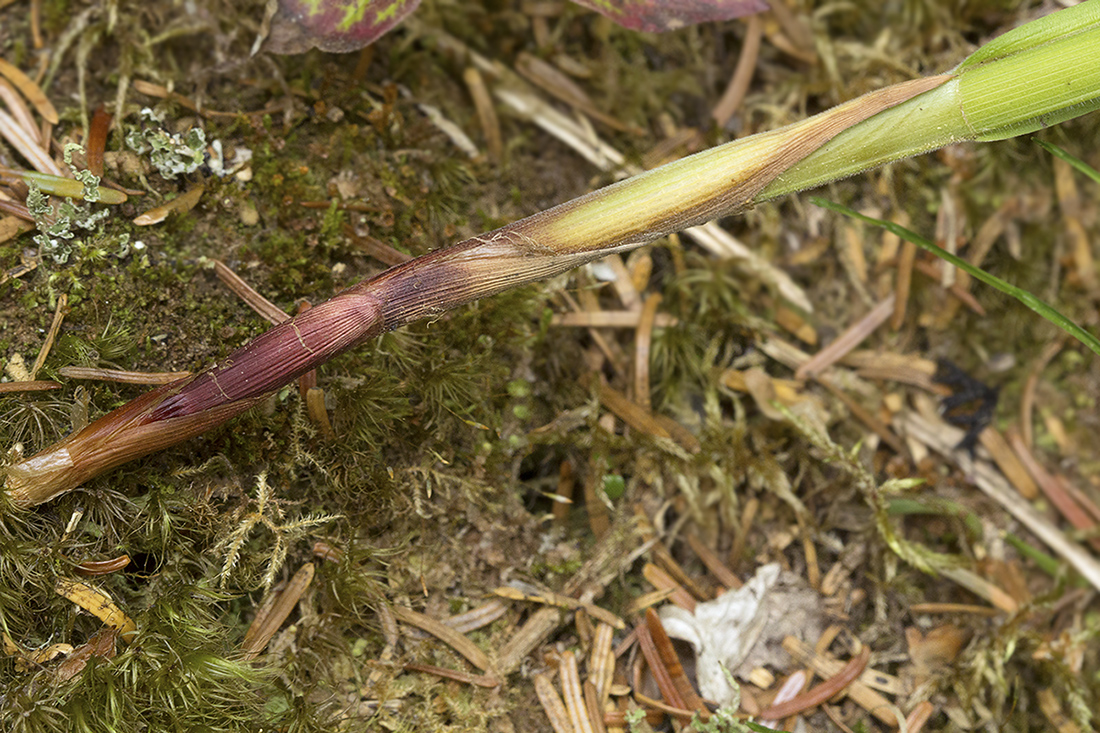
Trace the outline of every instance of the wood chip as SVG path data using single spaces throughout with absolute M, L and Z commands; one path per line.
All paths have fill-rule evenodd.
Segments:
M 1043 493 L 1051 503 L 1074 528 L 1084 531 L 1091 531 L 1097 526 L 1097 522 L 1066 490 L 1060 478 L 1053 475 L 1036 459 L 1023 443 L 1022 439 L 1018 432 L 1013 431 L 1008 434 L 1008 440 L 1018 457 Z M 1095 549 L 1100 551 L 1100 537 L 1093 536 L 1087 541 Z
M 673 680 L 670 670 L 664 664 L 647 624 L 643 622 L 636 627 L 636 635 L 647 666 L 665 702 L 672 707 L 683 710 L 687 710 L 685 703 Z M 640 685 L 635 684 L 635 693 L 639 691 Z M 654 613 L 653 609 L 647 609 L 647 615 Z
M 130 384 L 151 385 L 161 385 L 166 384 L 190 377 L 192 372 L 139 372 L 89 367 L 64 366 L 57 371 L 62 376 L 70 379 L 95 380 Z
M 0 217 L 0 244 L 24 233 L 31 231 L 35 228 L 33 223 L 28 218 L 33 219 L 28 210 L 26 218 L 22 214 Z M 0 284 L 29 272 L 28 265 L 22 264 L 13 268 L 0 273 Z M 19 207 L 25 209 L 26 207 L 20 203 Z
M 57 302 L 53 318 L 42 347 L 39 352 L 30 373 L 30 380 L 34 381 L 38 371 L 42 368 L 55 341 L 65 315 L 68 311 L 68 295 L 64 293 L 58 295 Z
M 599 698 L 599 706 L 601 710 L 609 698 L 615 671 L 615 657 L 612 649 L 614 630 L 612 625 L 602 623 L 597 626 L 588 663 L 588 681 L 592 682 Z
M 538 593 L 526 593 L 518 589 L 506 586 L 494 589 L 493 593 L 498 596 L 512 600 L 541 603 L 571 610 L 583 609 L 587 613 L 594 618 L 617 629 L 626 629 L 626 623 L 619 617 L 607 610 L 586 602 L 561 594 L 548 591 L 542 591 Z
M 662 664 L 667 671 L 680 698 L 683 702 L 683 706 L 691 710 L 703 711 L 707 709 L 703 701 L 692 685 L 686 674 L 671 640 L 664 628 L 659 616 L 653 608 L 648 608 L 645 614 L 645 624 Z
M 718 129 L 724 128 L 742 104 L 756 69 L 764 26 L 761 14 L 753 14 L 747 18 L 747 26 L 736 67 L 722 96 L 712 111 L 712 116 Z
M 648 608 L 663 603 L 668 600 L 671 595 L 679 589 L 679 586 L 660 589 L 643 594 L 634 599 L 627 608 L 626 612 L 626 616 L 630 617 L 643 612 Z
M 499 600 L 493 599 L 469 611 L 442 619 L 441 622 L 463 634 L 485 627 L 503 616 L 508 611 L 508 606 Z
M 610 512 L 603 486 L 603 482 L 608 469 L 605 460 L 594 452 L 590 457 L 583 484 L 584 498 L 584 506 L 590 528 L 594 536 L 598 539 L 602 538 L 610 529 L 611 525 Z M 608 432 L 614 432 L 612 427 Z
M 104 173 L 104 154 L 108 135 L 113 117 L 100 105 L 94 111 L 89 130 L 86 148 L 87 169 L 96 176 L 102 178 Z
M 721 560 L 716 553 L 694 535 L 686 532 L 685 537 L 689 545 L 695 553 L 719 583 L 727 589 L 738 589 L 744 584 Z
M 897 331 L 904 325 L 911 288 L 913 268 L 916 260 L 917 248 L 915 244 L 907 240 L 901 246 L 901 251 L 898 262 L 895 286 L 895 308 L 891 317 L 890 326 L 892 330 Z
M 570 649 L 561 655 L 560 674 L 564 703 L 574 730 L 578 733 L 594 733 L 584 697 L 575 655 Z
M 900 712 L 894 704 L 866 684 L 863 679 L 869 674 L 876 676 L 882 674 L 871 670 L 864 670 L 860 677 L 850 684 L 847 689 L 848 697 L 876 718 L 891 728 L 898 728 Z M 834 676 L 844 667 L 845 663 L 827 656 L 816 654 L 811 646 L 794 637 L 788 636 L 782 642 L 783 648 L 800 664 L 809 666 L 819 675 L 826 678 Z
M 404 670 L 426 673 L 472 685 L 489 688 L 496 688 L 502 686 L 502 681 L 497 677 L 491 674 L 477 675 L 462 671 L 432 665 L 409 662 L 404 664 Z
M 242 656 L 246 659 L 254 659 L 265 649 L 273 636 L 282 625 L 313 580 L 315 569 L 314 563 L 305 563 L 295 574 L 283 589 L 272 593 L 259 609 L 241 644 Z
M 576 733 L 568 712 L 560 696 L 554 687 L 549 677 L 543 673 L 535 674 L 533 681 L 536 694 L 550 723 L 554 733 Z
M 662 438 L 678 445 L 690 453 L 697 453 L 700 447 L 697 439 L 687 430 L 677 431 L 676 436 L 656 419 L 652 413 L 601 381 L 598 391 L 601 404 L 621 419 L 632 428 L 655 437 Z
M 39 85 L 15 66 L 0 58 L 0 75 L 6 77 L 35 108 L 38 113 L 48 122 L 52 125 L 58 124 L 59 120 L 58 113 Z
M 599 696 L 594 685 L 590 680 L 586 680 L 582 686 L 585 704 L 589 715 L 589 722 L 594 733 L 607 733 L 607 728 L 604 722 L 604 707 L 599 698 Z
M 336 435 L 328 416 L 328 412 L 325 406 L 325 393 L 323 389 L 318 387 L 311 387 L 306 390 L 306 403 L 307 413 L 311 423 L 318 427 L 323 437 L 329 440 L 334 440 Z M 316 373 L 312 369 L 310 373 Z
M 18 381 L 0 383 L 0 394 L 9 394 L 22 392 L 43 391 L 61 389 L 64 385 L 54 381 L 48 380 L 24 380 Z
M 471 641 L 460 633 L 435 619 L 406 607 L 395 605 L 390 609 L 398 620 L 416 627 L 434 636 L 444 642 L 479 669 L 486 672 L 490 669 L 491 663 L 487 655 L 482 651 Z
M 925 613 L 929 614 L 950 613 L 960 613 L 974 615 L 992 616 L 997 615 L 1001 611 L 985 606 L 972 604 L 941 602 L 929 602 L 927 603 L 912 604 L 909 609 L 911 613 Z
M 486 145 L 491 161 L 500 162 L 503 158 L 503 144 L 499 120 L 491 96 L 481 72 L 473 65 L 464 69 L 463 78 L 474 102 L 480 125 L 486 140 Z
M 557 629 L 563 624 L 564 612 L 556 606 L 535 611 L 498 652 L 498 669 L 501 674 L 507 674 L 519 667 L 525 658 L 538 647 Z
M 0 108 L 0 136 L 7 140 L 26 160 L 35 170 L 60 177 L 64 177 L 64 172 L 43 147 L 43 143 L 38 143 L 39 137 L 27 131 L 10 115 L 4 110 Z
M 24 101 L 23 97 L 19 94 L 14 86 L 4 79 L 0 77 L 0 101 L 6 105 L 13 117 L 20 126 L 29 133 L 35 144 L 41 147 L 42 143 L 41 134 L 29 108 Z
M 663 297 L 659 294 L 655 293 L 650 295 L 645 299 L 638 328 L 635 335 L 635 367 L 634 372 L 635 378 L 634 391 L 637 403 L 646 410 L 651 410 L 649 368 L 652 333 L 658 308 Z
M 196 206 L 206 188 L 202 183 L 194 186 L 184 193 L 165 203 L 150 209 L 133 220 L 134 225 L 147 226 L 163 222 L 171 213 L 184 214 Z
M 796 370 L 796 378 L 802 379 L 819 374 L 825 369 L 838 361 L 855 348 L 888 319 L 894 308 L 895 298 L 892 293 L 873 308 L 862 318 L 846 330 L 828 346 L 821 350 Z
M 572 465 L 569 460 L 562 460 L 559 469 L 559 476 L 555 495 L 556 499 L 552 504 L 551 508 L 554 524 L 561 527 L 567 520 L 572 506 L 575 487 Z
M 1033 500 L 1038 496 L 1038 487 L 1003 435 L 990 425 L 985 428 L 979 436 L 979 441 L 989 452 L 991 457 L 1009 481 L 1025 498 Z
M 676 605 L 689 611 L 693 612 L 697 601 L 678 583 L 666 572 L 653 563 L 646 563 L 643 567 L 643 577 L 658 589 L 670 591 L 669 600 Z
M 214 270 L 219 279 L 258 314 L 272 324 L 277 325 L 290 319 L 290 315 L 260 294 L 230 268 L 220 261 L 214 259 Z

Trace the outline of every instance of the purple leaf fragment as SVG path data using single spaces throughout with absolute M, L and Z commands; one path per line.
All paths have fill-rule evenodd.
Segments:
M 727 20 L 765 11 L 769 5 L 763 0 L 573 0 L 578 4 L 596 11 L 620 25 L 629 29 L 646 32 L 665 32 L 700 23 Z
M 418 7 L 420 0 L 278 0 L 278 9 L 272 18 L 269 35 L 264 44 L 264 49 L 277 54 L 292 54 L 301 53 L 315 47 L 327 52 L 341 53 L 358 50 L 372 43 L 393 28 Z
M 277 0 L 277 9 L 271 18 L 269 34 L 264 44 L 264 49 L 277 54 L 292 54 L 301 53 L 315 47 L 327 52 L 346 52 L 358 50 L 372 43 L 393 28 L 418 7 L 420 0 Z M 627 29 L 648 32 L 665 32 L 700 23 L 727 20 L 768 10 L 765 0 L 573 0 L 578 4 L 600 13 Z

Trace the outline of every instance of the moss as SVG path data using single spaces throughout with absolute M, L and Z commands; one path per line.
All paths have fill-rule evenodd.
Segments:
M 72 18 L 72 4 L 70 0 L 48 0 L 42 4 L 41 12 L 42 16 L 43 26 L 46 31 L 52 34 L 56 34 L 62 31 Z

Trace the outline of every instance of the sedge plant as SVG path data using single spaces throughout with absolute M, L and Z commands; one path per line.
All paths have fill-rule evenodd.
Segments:
M 950 72 L 898 84 L 869 94 L 790 126 L 727 143 L 596 191 L 514 223 L 398 265 L 269 330 L 205 371 L 146 393 L 59 442 L 8 468 L 5 487 L 15 507 L 29 507 L 46 501 L 124 463 L 194 437 L 257 405 L 271 392 L 355 345 L 404 325 L 523 284 L 553 276 L 603 256 L 636 248 L 667 234 L 748 209 L 758 203 L 960 141 L 992 141 L 1025 134 L 1100 108 L 1100 0 L 1089 1 L 1021 26 L 989 42 Z

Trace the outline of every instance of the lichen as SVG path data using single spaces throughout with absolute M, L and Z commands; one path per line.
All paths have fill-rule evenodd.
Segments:
M 73 143 L 65 145 L 64 159 L 76 179 L 83 184 L 83 203 L 73 203 L 69 198 L 61 198 L 55 202 L 40 189 L 34 182 L 30 182 L 26 203 L 34 219 L 39 233 L 34 236 L 34 241 L 38 244 L 40 257 L 48 257 L 56 264 L 65 264 L 73 253 L 86 243 L 83 239 L 76 239 L 79 230 L 84 230 L 94 236 L 102 233 L 101 223 L 111 214 L 107 209 L 94 210 L 92 205 L 99 201 L 99 187 L 100 179 L 89 171 L 77 168 L 73 163 L 73 154 L 77 152 L 83 153 L 82 147 Z
M 134 152 L 148 156 L 151 163 L 166 180 L 173 180 L 180 176 L 192 173 L 205 163 L 206 157 L 206 134 L 200 127 L 191 127 L 182 133 L 171 133 L 163 128 L 163 118 L 150 108 L 143 108 L 140 112 L 140 126 L 130 131 L 125 137 L 126 145 Z

